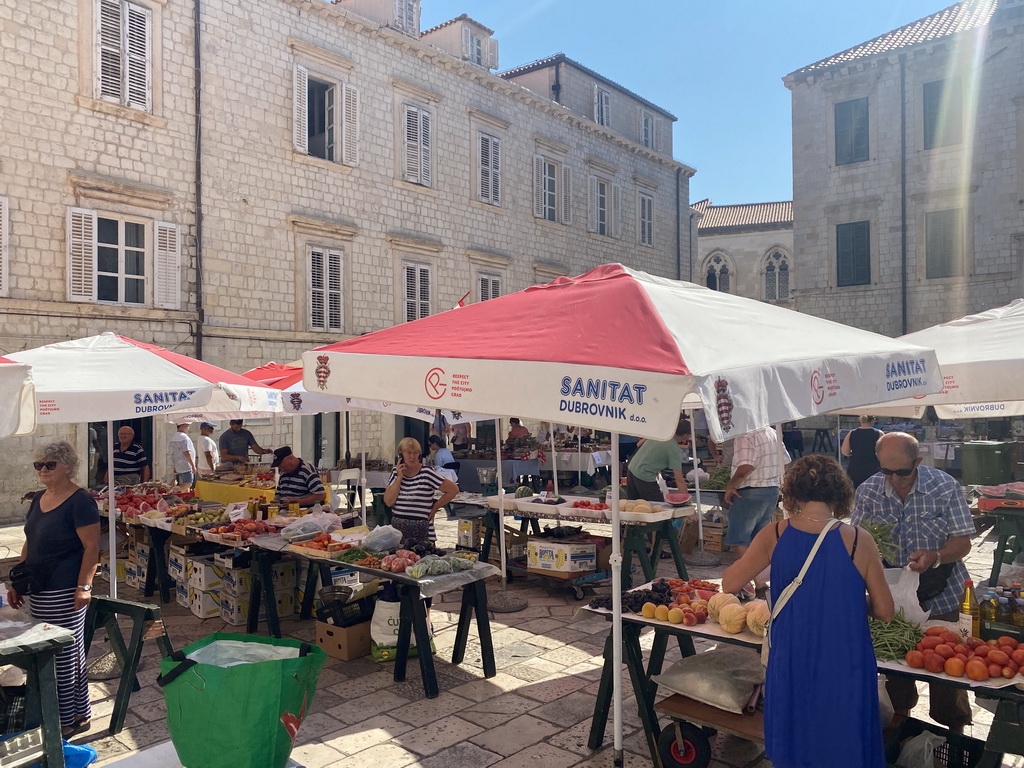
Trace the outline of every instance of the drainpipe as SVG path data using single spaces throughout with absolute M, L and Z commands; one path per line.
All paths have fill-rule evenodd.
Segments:
M 201 21 L 202 13 L 201 0 L 194 0 L 194 98 L 195 102 L 194 123 L 194 170 L 195 226 L 196 240 L 195 273 L 197 323 L 195 337 L 195 351 L 197 359 L 203 360 L 203 331 L 205 316 L 203 298 L 203 212 L 202 157 L 202 70 L 201 45 L 202 35 Z
M 556 103 L 560 103 L 560 92 L 561 88 L 560 79 L 560 67 L 561 61 L 555 63 L 554 76 L 554 82 L 552 86 L 553 99 Z
M 900 69 L 900 123 L 901 137 L 900 160 L 901 180 L 900 191 L 901 213 L 901 242 L 900 246 L 901 258 L 901 335 L 908 334 L 908 285 L 907 220 L 907 158 L 906 121 L 906 55 L 901 53 L 899 57 Z
M 676 172 L 675 199 L 675 206 L 676 210 L 675 221 L 676 237 L 675 235 L 676 253 L 676 280 L 682 280 L 681 234 L 681 193 L 680 189 L 681 175 L 681 168 L 677 167 Z

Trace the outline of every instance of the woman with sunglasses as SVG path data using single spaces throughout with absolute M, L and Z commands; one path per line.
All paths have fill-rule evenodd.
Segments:
M 33 498 L 25 523 L 25 540 L 20 559 L 29 566 L 31 577 L 31 592 L 28 596 L 29 609 L 34 618 L 66 628 L 74 633 L 75 642 L 65 648 L 56 658 L 57 684 L 62 735 L 66 738 L 89 729 L 91 716 L 84 648 L 84 624 L 99 552 L 100 523 L 97 505 L 90 493 L 77 485 L 73 479 L 79 464 L 78 456 L 70 444 L 64 441 L 57 441 L 36 449 L 33 465 L 44 488 Z M 15 609 L 23 606 L 26 598 L 12 588 L 8 592 L 8 601 Z

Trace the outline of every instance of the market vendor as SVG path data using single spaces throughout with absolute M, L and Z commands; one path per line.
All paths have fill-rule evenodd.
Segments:
M 529 437 L 530 434 L 528 429 L 520 423 L 520 419 L 513 417 L 509 419 L 510 430 L 507 439 L 507 441 L 515 440 Z
M 142 445 L 135 441 L 135 432 L 130 426 L 123 426 L 117 431 L 118 442 L 114 447 L 113 455 L 114 471 L 114 485 L 120 487 L 133 485 L 149 481 L 151 476 L 150 461 Z M 109 483 L 108 473 L 104 471 L 103 478 L 103 483 Z
M 271 453 L 271 449 L 264 449 L 257 443 L 252 433 L 243 427 L 244 422 L 241 418 L 229 421 L 229 430 L 222 433 L 218 441 L 222 462 L 231 461 L 245 463 L 249 463 L 249 447 L 257 454 L 262 455 Z
M 456 464 L 453 454 L 449 449 L 445 447 L 444 441 L 439 435 L 431 435 L 428 439 L 428 447 L 431 454 L 432 462 L 433 467 L 454 469 L 454 466 L 448 466 Z
M 316 469 L 312 464 L 301 459 L 294 454 L 288 445 L 274 450 L 274 459 L 270 467 L 281 469 L 274 501 L 283 504 L 296 503 L 304 507 L 324 502 L 327 496 L 326 491 Z
M 403 539 L 436 540 L 434 521 L 436 514 L 458 494 L 459 489 L 455 482 L 443 477 L 435 468 L 421 464 L 422 453 L 420 444 L 415 438 L 405 437 L 398 444 L 399 459 L 393 470 L 384 494 L 384 502 L 393 512 L 391 525 L 403 532 Z M 435 498 L 436 492 L 440 492 L 440 498 Z
M 643 441 L 630 460 L 627 471 L 627 495 L 629 499 L 644 499 L 663 503 L 664 498 L 656 479 L 662 470 L 672 470 L 677 488 L 681 490 L 686 488 L 682 467 L 683 459 L 683 446 L 689 442 L 690 424 L 686 418 L 680 418 L 677 424 L 674 436 L 668 440 L 661 441 L 649 439 Z

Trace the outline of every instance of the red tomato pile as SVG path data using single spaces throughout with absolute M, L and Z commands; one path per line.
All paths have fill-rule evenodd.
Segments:
M 216 534 L 237 534 L 241 539 L 246 540 L 254 536 L 271 532 L 273 529 L 263 521 L 245 520 L 235 522 L 224 525 L 211 528 L 210 532 Z
M 609 509 L 609 505 L 598 502 L 592 502 L 588 500 L 581 500 L 573 502 L 572 507 L 578 509 L 603 510 Z
M 975 681 L 984 681 L 994 678 L 1012 679 L 1018 673 L 1024 676 L 1024 644 L 1008 636 L 1002 636 L 997 639 L 986 641 L 972 636 L 962 642 L 960 637 L 945 627 L 930 627 L 915 648 L 906 654 L 905 661 L 909 667 L 923 669 L 935 673 L 943 673 L 955 677 L 966 677 Z

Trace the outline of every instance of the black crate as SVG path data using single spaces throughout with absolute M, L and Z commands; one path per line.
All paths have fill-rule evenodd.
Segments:
M 894 765 L 899 753 L 903 742 L 918 735 L 926 730 L 937 735 L 944 737 L 945 741 L 935 749 L 934 756 L 940 765 L 950 768 L 975 768 L 981 760 L 984 749 L 984 741 L 952 733 L 947 729 L 909 717 L 900 725 L 896 734 L 886 739 L 886 756 L 889 763 Z
M 376 594 L 346 603 L 334 603 L 327 605 L 321 605 L 317 610 L 317 620 L 324 621 L 342 628 L 355 625 L 368 620 L 372 617 L 374 606 L 377 599 Z

